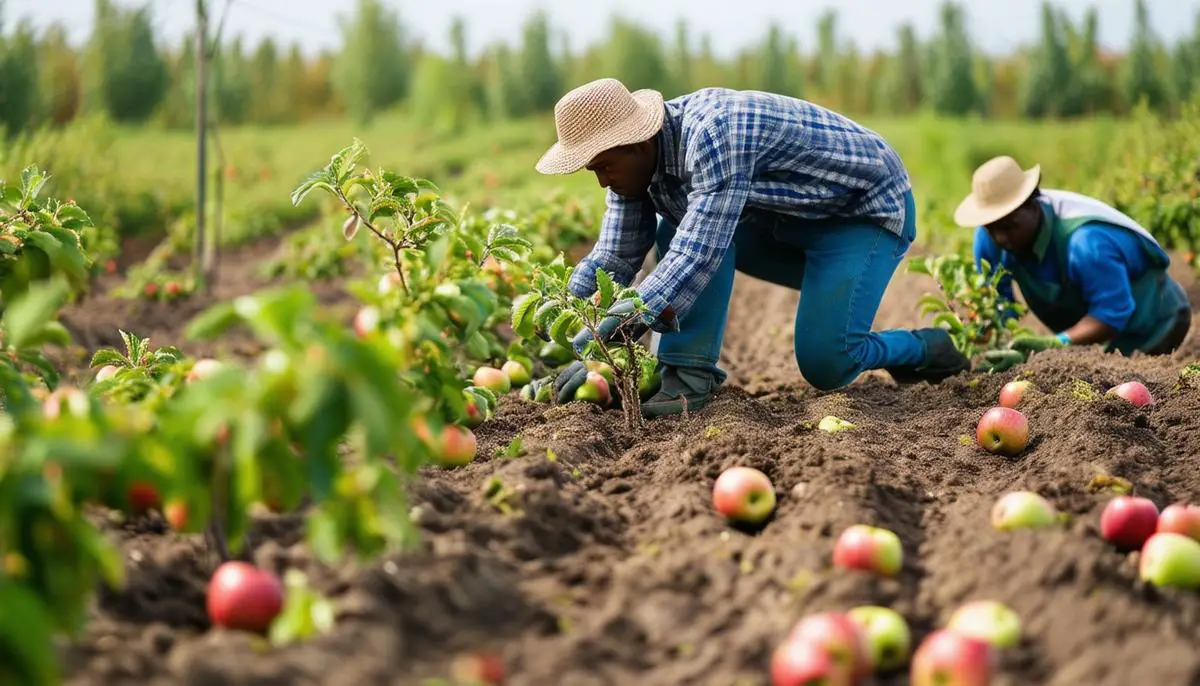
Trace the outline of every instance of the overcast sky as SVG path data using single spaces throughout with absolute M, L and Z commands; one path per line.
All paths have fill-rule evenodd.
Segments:
M 601 38 L 614 11 L 662 33 L 671 32 L 678 17 L 687 18 L 695 36 L 708 31 L 719 54 L 724 55 L 758 39 L 771 19 L 777 19 L 807 50 L 815 41 L 815 19 L 825 7 L 839 7 L 841 37 L 854 39 L 861 48 L 891 47 L 897 24 L 908 19 L 924 37 L 936 27 L 938 0 L 593 0 L 422 0 L 417 2 L 385 0 L 385 4 L 398 9 L 407 25 L 427 38 L 426 43 L 443 50 L 450 19 L 457 15 L 468 17 L 468 42 L 474 47 L 495 40 L 515 40 L 522 20 L 533 8 L 546 7 L 554 27 L 567 33 L 574 47 Z M 285 42 L 298 41 L 308 50 L 338 45 L 335 16 L 352 11 L 356 0 L 230 0 L 226 35 L 240 33 L 253 42 L 267 34 Z M 966 0 L 970 33 L 978 45 L 988 52 L 1006 51 L 1037 38 L 1041 0 Z M 38 27 L 57 20 L 66 23 L 75 41 L 85 38 L 92 22 L 93 0 L 2 0 L 6 24 L 20 17 L 30 17 Z M 1059 0 L 1055 4 L 1078 21 L 1090 5 L 1099 9 L 1101 44 L 1116 49 L 1128 44 L 1132 23 L 1134 0 Z M 1171 42 L 1193 31 L 1200 0 L 1147 0 L 1153 28 L 1161 39 Z M 194 25 L 195 0 L 113 0 L 120 6 L 152 5 L 156 22 L 172 42 Z M 214 18 L 224 11 L 228 0 L 207 0 Z M 737 18 L 731 18 L 730 7 L 736 8 Z

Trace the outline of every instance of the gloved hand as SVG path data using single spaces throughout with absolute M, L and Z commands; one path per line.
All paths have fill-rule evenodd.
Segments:
M 634 301 L 630 299 L 624 299 L 616 302 L 607 310 L 606 316 L 597 327 L 596 333 L 602 343 L 607 343 L 615 339 L 620 340 L 625 337 L 635 340 L 641 337 L 650 328 L 643 314 L 636 311 Z M 573 339 L 572 345 L 577 354 L 581 354 L 588 343 L 592 338 L 591 332 L 584 327 Z
M 555 379 L 553 383 L 553 396 L 556 404 L 562 404 L 572 401 L 577 390 L 585 383 L 588 370 L 582 361 L 576 360 L 566 367 Z
M 1054 349 L 1067 347 L 1057 336 L 1045 336 L 1029 335 L 1027 336 L 1018 336 L 1011 341 L 1008 348 L 1022 353 L 1027 359 L 1029 354 L 1033 352 L 1039 352 L 1050 349 Z
M 1026 354 L 1016 350 L 991 350 L 984 353 L 981 359 L 975 367 L 975 371 L 997 373 L 1005 371 L 1020 363 L 1026 362 Z

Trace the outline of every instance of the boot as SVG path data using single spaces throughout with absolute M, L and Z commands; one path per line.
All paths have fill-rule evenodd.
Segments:
M 922 343 L 925 354 L 923 363 L 913 366 L 891 367 L 885 369 L 898 384 L 907 384 L 925 381 L 936 383 L 971 368 L 970 360 L 957 350 L 948 332 L 940 328 L 926 328 L 912 331 Z
M 712 370 L 694 367 L 677 367 L 664 365 L 662 369 L 660 390 L 641 404 L 642 416 L 649 418 L 683 413 L 685 402 L 688 412 L 704 408 L 720 385 L 720 381 Z

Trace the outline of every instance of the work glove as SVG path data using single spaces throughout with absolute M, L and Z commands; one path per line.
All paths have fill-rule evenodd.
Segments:
M 637 340 L 649 330 L 650 326 L 644 314 L 637 312 L 633 299 L 624 299 L 616 302 L 607 310 L 605 317 L 596 328 L 596 333 L 602 343 L 606 344 L 615 339 L 619 341 L 627 337 L 632 340 Z M 572 346 L 577 354 L 582 354 L 588 342 L 592 340 L 592 333 L 584 327 L 572 340 Z
M 975 371 L 990 373 L 997 373 L 1005 371 L 1016 365 L 1026 361 L 1026 354 L 1016 350 L 991 350 L 984 353 L 975 367 Z
M 551 392 L 556 404 L 564 404 L 577 400 L 576 395 L 577 391 L 586 383 L 589 370 L 584 362 L 576 360 L 559 373 L 553 382 Z M 609 384 L 609 391 L 611 399 L 606 408 L 621 408 L 620 394 L 614 384 Z
M 1066 347 L 1066 344 L 1054 336 L 1027 335 L 1015 337 L 1008 345 L 1009 349 L 1022 353 L 1027 360 L 1030 353 Z

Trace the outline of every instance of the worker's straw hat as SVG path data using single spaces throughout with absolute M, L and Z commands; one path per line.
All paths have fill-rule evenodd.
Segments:
M 1035 165 L 1028 170 L 1022 170 L 1016 160 L 1009 156 L 1000 156 L 988 160 L 975 171 L 972 180 L 972 191 L 958 206 L 954 215 L 955 223 L 968 228 L 990 224 L 1010 214 L 1029 198 L 1040 182 L 1040 165 Z
M 569 92 L 555 106 L 555 118 L 558 140 L 538 161 L 536 168 L 542 174 L 566 174 L 575 172 L 587 165 L 597 154 L 611 148 L 647 140 L 659 131 L 664 117 L 664 101 L 661 92 L 648 89 L 631 92 L 618 79 L 604 78 L 585 84 Z

